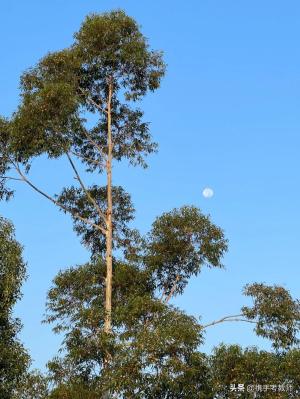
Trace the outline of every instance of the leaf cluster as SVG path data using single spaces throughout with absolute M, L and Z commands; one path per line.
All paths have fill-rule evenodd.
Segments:
M 254 284 L 245 286 L 244 294 L 253 298 L 253 307 L 243 307 L 242 310 L 245 316 L 251 320 L 257 320 L 255 331 L 258 336 L 265 337 L 273 341 L 273 348 L 286 350 L 294 345 L 299 343 L 298 334 L 300 330 L 300 303 L 298 299 L 294 300 L 288 290 L 279 286 L 269 286 L 262 284 Z
M 11 223 L 0 216 L 0 397 L 4 399 L 11 399 L 14 390 L 21 380 L 29 365 L 30 361 L 29 356 L 18 338 L 18 334 L 21 328 L 21 322 L 13 317 L 13 308 L 17 301 L 21 296 L 21 286 L 25 278 L 25 264 L 22 258 L 22 248 L 15 238 L 14 229 Z

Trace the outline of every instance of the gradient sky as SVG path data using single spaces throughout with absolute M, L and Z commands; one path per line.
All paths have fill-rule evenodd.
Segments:
M 281 284 L 299 296 L 299 237 L 300 103 L 300 54 L 299 50 L 300 20 L 300 1 L 253 0 L 246 2 L 228 0 L 148 1 L 11 0 L 1 2 L 0 15 L 1 58 L 0 89 L 0 114 L 9 116 L 18 104 L 19 75 L 48 52 L 68 46 L 72 41 L 72 35 L 88 13 L 107 11 L 114 8 L 123 8 L 140 23 L 153 48 L 164 50 L 168 71 L 160 90 L 146 98 L 142 105 L 156 141 L 160 144 L 160 152 L 149 160 L 149 170 L 115 167 L 114 183 L 123 185 L 131 194 L 137 210 L 136 226 L 146 233 L 154 218 L 160 213 L 185 204 L 195 204 L 211 216 L 214 222 L 223 227 L 231 245 L 225 260 L 226 270 L 205 270 L 191 283 L 183 296 L 174 302 L 206 322 L 237 312 L 248 301 L 240 294 L 244 284 L 254 281 Z M 52 205 L 22 185 L 17 187 L 16 197 L 7 204 L 0 204 L 0 213 L 14 222 L 18 239 L 24 246 L 24 255 L 28 264 L 28 279 L 24 287 L 24 297 L 15 310 L 24 323 L 22 339 L 34 359 L 33 367 L 42 367 L 58 351 L 60 338 L 53 335 L 50 326 L 41 324 L 45 307 L 46 294 L 58 269 L 85 262 L 89 256 L 73 232 L 70 220 Z M 211 328 L 207 333 L 204 350 L 208 351 L 220 341 L 269 348 L 268 341 L 256 338 L 251 327 L 229 323 Z M 33 164 L 33 180 L 53 194 L 70 181 L 70 172 L 62 161 L 54 162 L 43 159 Z M 200 194 L 205 186 L 213 187 L 215 196 L 205 200 Z

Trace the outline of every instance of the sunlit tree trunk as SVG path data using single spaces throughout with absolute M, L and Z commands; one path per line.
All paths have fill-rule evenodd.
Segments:
M 106 167 L 107 173 L 107 222 L 106 245 L 106 280 L 105 303 L 105 319 L 104 330 L 107 334 L 111 332 L 111 327 L 112 323 L 111 319 L 112 307 L 112 227 L 113 229 L 112 222 L 112 153 L 113 145 L 112 141 L 111 120 L 111 113 L 112 87 L 112 83 L 110 80 L 109 85 L 107 107 L 107 146 L 108 146 Z

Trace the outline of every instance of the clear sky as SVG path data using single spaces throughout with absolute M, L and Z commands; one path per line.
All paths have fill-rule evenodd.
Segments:
M 211 215 L 214 222 L 223 227 L 230 242 L 229 252 L 225 260 L 227 270 L 205 270 L 194 280 L 181 298 L 176 299 L 176 304 L 207 322 L 238 311 L 247 301 L 241 295 L 242 286 L 253 281 L 282 284 L 299 298 L 299 256 L 300 138 L 300 55 L 299 48 L 300 26 L 300 1 L 238 1 L 192 0 L 183 2 L 178 0 L 150 1 L 11 0 L 1 2 L 0 16 L 1 57 L 0 70 L 0 114 L 9 116 L 18 104 L 19 74 L 33 65 L 46 53 L 69 45 L 83 18 L 89 13 L 121 8 L 137 19 L 153 48 L 164 50 L 168 71 L 160 90 L 146 98 L 143 104 L 147 120 L 151 121 L 153 135 L 160 145 L 160 152 L 151 158 L 149 170 L 116 167 L 115 184 L 123 184 L 131 194 L 137 210 L 136 226 L 146 232 L 154 218 L 162 212 L 184 204 L 194 204 Z M 16 311 L 24 324 L 22 338 L 32 355 L 35 367 L 42 367 L 57 352 L 60 339 L 53 336 L 50 326 L 41 324 L 47 291 L 58 269 L 84 262 L 89 257 L 72 230 L 71 221 L 52 205 L 23 186 L 18 186 L 15 199 L 7 204 L 0 204 L 0 213 L 14 222 L 19 241 L 24 245 L 29 277 L 24 287 L 24 296 Z M 266 341 L 257 339 L 248 326 L 229 323 L 209 329 L 204 350 L 208 351 L 221 341 L 269 348 Z M 64 163 L 43 160 L 33 163 L 33 179 L 52 194 L 69 181 L 70 175 Z M 213 187 L 215 196 L 205 200 L 200 194 L 205 186 Z

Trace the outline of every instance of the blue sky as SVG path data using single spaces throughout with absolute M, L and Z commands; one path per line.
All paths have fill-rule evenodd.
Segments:
M 27 68 L 35 64 L 45 53 L 68 46 L 85 15 L 91 12 L 101 12 L 120 7 L 139 21 L 153 48 L 164 50 L 168 71 L 160 90 L 146 98 L 143 104 L 146 120 L 150 120 L 153 135 L 160 145 L 160 152 L 149 160 L 150 168 L 146 170 L 116 167 L 114 177 L 115 184 L 123 184 L 131 194 L 137 210 L 136 226 L 146 232 L 154 218 L 162 212 L 184 204 L 195 204 L 211 216 L 214 222 L 223 227 L 230 243 L 229 250 L 225 260 L 226 270 L 205 270 L 194 280 L 181 298 L 176 299 L 176 304 L 207 322 L 229 314 L 235 314 L 246 301 L 240 293 L 244 284 L 255 281 L 281 284 L 299 296 L 299 218 L 300 73 L 299 33 L 300 3 L 296 1 L 254 1 L 249 2 L 227 1 L 119 1 L 38 1 L 28 0 L 24 2 L 13 0 L 1 4 L 0 27 L 1 46 L 0 81 L 0 114 L 8 116 L 18 104 L 19 75 Z M 57 353 L 60 339 L 52 334 L 50 326 L 41 324 L 47 292 L 58 269 L 87 261 L 88 255 L 73 232 L 69 218 L 59 213 L 55 207 L 23 186 L 18 186 L 14 201 L 0 205 L 0 213 L 14 222 L 19 241 L 24 245 L 29 277 L 24 287 L 24 297 L 15 311 L 24 323 L 22 338 L 32 355 L 35 367 L 41 367 Z M 208 351 L 221 341 L 269 348 L 268 342 L 257 338 L 248 326 L 229 323 L 211 328 L 207 333 L 204 349 Z M 34 163 L 32 178 L 52 194 L 69 181 L 71 174 L 62 161 L 54 162 L 43 159 Z M 204 199 L 200 193 L 206 185 L 212 187 L 216 193 L 212 199 Z

